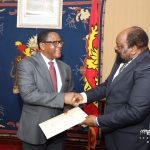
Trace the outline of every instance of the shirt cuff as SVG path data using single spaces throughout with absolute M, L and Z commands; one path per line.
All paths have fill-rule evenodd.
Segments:
M 96 117 L 96 122 L 97 126 L 99 126 L 98 119 L 98 117 Z
M 79 93 L 81 94 L 83 98 L 83 102 L 81 103 L 87 103 L 87 96 L 85 92 L 81 92 L 83 93 Z

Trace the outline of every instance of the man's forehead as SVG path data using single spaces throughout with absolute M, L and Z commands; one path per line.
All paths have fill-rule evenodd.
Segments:
M 126 41 L 127 36 L 128 32 L 122 32 L 118 34 L 116 38 L 116 41 Z
M 54 32 L 50 32 L 50 34 L 49 32 L 47 38 L 53 39 L 58 38 L 60 38 L 60 35 L 58 33 Z

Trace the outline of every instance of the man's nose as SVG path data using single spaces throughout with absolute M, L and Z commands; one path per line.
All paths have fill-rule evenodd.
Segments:
M 118 52 L 118 48 L 115 46 L 114 48 L 115 52 Z

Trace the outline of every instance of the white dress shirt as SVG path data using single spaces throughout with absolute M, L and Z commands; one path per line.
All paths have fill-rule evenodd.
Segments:
M 118 76 L 120 69 L 125 63 L 121 63 L 119 67 L 113 77 L 112 82 L 116 77 L 117 76 Z M 131 60 L 127 63 L 126 62 L 125 68 L 131 63 L 133 59 Z
M 54 66 L 56 71 L 57 80 L 57 84 L 58 92 L 60 92 L 62 86 L 62 82 L 59 70 L 58 66 L 55 59 L 54 60 L 50 60 L 41 53 L 40 53 L 44 60 L 49 70 L 50 65 L 48 64 L 50 61 L 54 62 Z

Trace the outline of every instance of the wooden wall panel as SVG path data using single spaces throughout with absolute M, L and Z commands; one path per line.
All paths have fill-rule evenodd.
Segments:
M 103 82 L 109 74 L 110 72 L 115 59 L 115 54 L 114 50 L 115 44 L 115 39 L 117 34 L 124 29 L 129 27 L 132 26 L 139 26 L 145 29 L 145 30 L 149 35 L 150 38 L 150 18 L 149 16 L 150 0 L 106 0 L 105 4 L 105 8 L 104 27 L 104 33 L 103 52 L 103 61 L 102 78 Z

